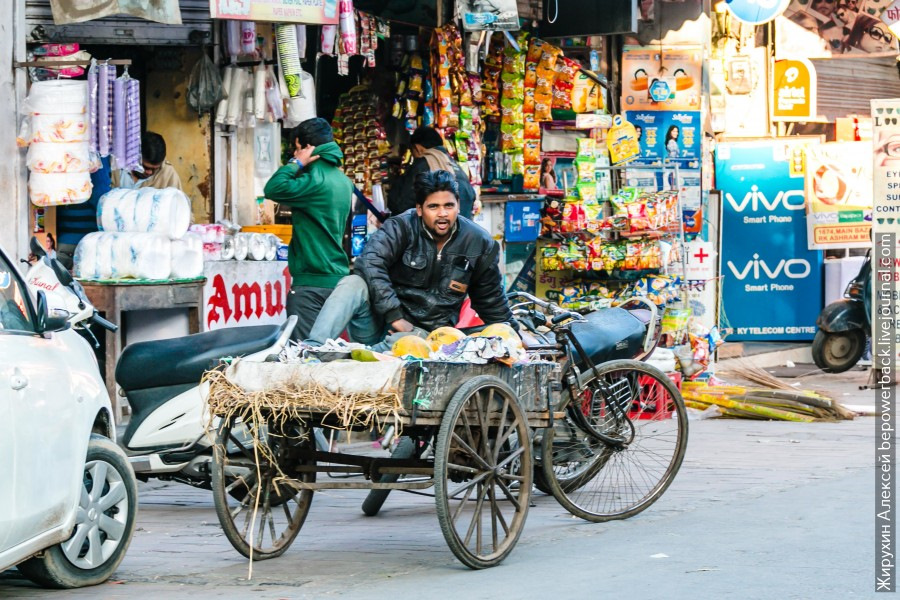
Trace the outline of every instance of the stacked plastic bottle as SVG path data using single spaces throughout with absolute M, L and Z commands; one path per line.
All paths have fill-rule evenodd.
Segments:
M 28 114 L 19 136 L 19 143 L 28 146 L 26 162 L 30 172 L 28 185 L 30 201 L 37 206 L 50 206 L 85 202 L 91 197 L 92 185 L 90 178 L 89 129 L 86 112 L 87 108 L 87 86 L 85 81 L 53 80 L 33 83 L 26 102 Z
M 191 219 L 191 202 L 182 191 L 174 188 L 159 189 L 149 188 L 134 189 L 113 189 L 100 198 L 98 209 L 98 224 L 100 231 L 86 236 L 78 245 L 74 258 L 76 276 L 83 279 L 112 280 L 131 278 L 154 280 L 187 279 L 201 276 L 203 272 L 203 241 L 201 237 L 188 231 Z

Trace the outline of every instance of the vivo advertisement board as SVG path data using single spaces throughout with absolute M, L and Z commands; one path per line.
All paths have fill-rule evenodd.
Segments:
M 772 140 L 770 141 L 723 143 L 718 145 L 716 155 L 716 181 L 722 195 L 721 253 L 722 297 L 720 308 L 720 324 L 733 330 L 728 341 L 805 341 L 814 338 L 816 318 L 823 304 L 822 256 L 820 252 L 809 250 L 807 243 L 804 185 L 804 148 L 811 140 Z

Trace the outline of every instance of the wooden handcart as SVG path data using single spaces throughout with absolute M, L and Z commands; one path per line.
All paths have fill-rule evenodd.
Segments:
M 559 366 L 549 361 L 510 366 L 497 364 L 477 365 L 428 361 L 402 363 L 327 363 L 322 365 L 286 365 L 279 363 L 239 363 L 233 365 L 250 371 L 246 405 L 238 398 L 227 413 L 211 402 L 211 409 L 221 417 L 211 475 L 216 510 L 226 537 L 240 553 L 254 560 L 277 557 L 286 551 L 298 534 L 309 511 L 315 489 L 423 489 L 433 486 L 439 525 L 452 553 L 473 570 L 498 565 L 513 549 L 523 529 L 531 498 L 534 466 L 532 430 L 548 427 L 563 414 L 555 412 L 559 404 Z M 382 394 L 387 390 L 397 399 L 391 410 L 380 409 L 378 415 L 355 415 L 352 423 L 339 411 L 320 406 L 287 406 L 253 401 L 269 386 L 287 389 L 297 381 L 284 373 L 288 368 L 305 369 L 306 377 L 326 382 L 333 390 L 344 388 L 348 378 L 369 378 Z M 311 430 L 315 427 L 347 427 L 358 429 L 374 424 L 392 424 L 417 443 L 412 458 L 383 458 L 318 450 Z M 408 478 L 389 483 L 382 482 L 382 476 L 394 474 Z M 243 390 L 239 376 L 233 376 L 227 385 Z M 397 370 L 381 383 L 379 378 L 393 364 Z M 433 454 L 422 451 L 433 443 Z M 217 396 L 214 382 L 211 398 Z

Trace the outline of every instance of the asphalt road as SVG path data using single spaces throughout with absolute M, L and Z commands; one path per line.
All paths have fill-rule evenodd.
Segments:
M 220 531 L 209 492 L 169 483 L 142 484 L 138 529 L 125 560 L 110 583 L 83 590 L 52 592 L 35 588 L 13 570 L 0 574 L 0 598 L 314 598 L 383 598 L 407 596 L 418 598 L 485 598 L 626 597 L 631 599 L 728 598 L 753 599 L 842 599 L 874 596 L 875 419 L 868 417 L 849 422 L 812 424 L 719 420 L 691 421 L 690 443 L 683 468 L 665 496 L 649 510 L 631 520 L 600 524 L 585 523 L 568 515 L 552 498 L 538 493 L 518 546 L 502 565 L 485 571 L 470 571 L 455 560 L 440 533 L 431 498 L 394 492 L 377 518 L 364 517 L 359 508 L 365 491 L 317 492 L 307 522 L 293 546 L 279 559 L 254 563 L 252 579 L 248 579 L 248 562 L 234 551 Z M 845 400 L 855 404 L 873 404 L 874 392 Z

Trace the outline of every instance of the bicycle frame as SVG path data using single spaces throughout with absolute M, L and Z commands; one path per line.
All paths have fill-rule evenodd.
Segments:
M 527 301 L 513 305 L 513 314 L 524 312 L 524 306 L 535 305 L 554 313 L 550 320 L 550 328 L 555 337 L 555 343 L 529 347 L 533 351 L 544 352 L 551 355 L 554 361 L 559 362 L 564 358 L 565 363 L 561 377 L 569 392 L 569 398 L 561 402 L 559 409 L 566 410 L 582 429 L 591 436 L 615 447 L 623 447 L 633 439 L 635 432 L 634 426 L 628 414 L 628 407 L 621 402 L 607 402 L 606 407 L 612 409 L 613 417 L 617 425 L 625 424 L 630 432 L 626 437 L 614 437 L 596 429 L 577 404 L 577 395 L 582 389 L 582 375 L 576 364 L 573 348 L 583 362 L 593 374 L 593 380 L 597 382 L 603 397 L 618 400 L 618 391 L 601 380 L 596 365 L 569 327 L 572 322 L 585 321 L 583 315 L 563 309 L 554 303 L 542 300 L 524 292 L 517 292 L 509 296 L 523 298 Z M 638 299 L 652 307 L 652 318 L 644 344 L 645 351 L 653 338 L 650 334 L 655 325 L 656 306 L 644 299 Z M 595 394 L 591 394 L 591 402 L 588 408 L 591 414 L 598 414 L 600 407 L 594 406 Z M 535 333 L 534 328 L 525 327 Z

